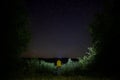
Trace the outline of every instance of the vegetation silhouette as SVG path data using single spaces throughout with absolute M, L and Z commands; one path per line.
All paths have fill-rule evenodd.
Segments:
M 19 55 L 20 57 L 20 54 L 26 50 L 27 50 L 28 42 L 29 44 L 31 36 L 30 29 L 28 27 L 29 22 L 28 17 L 27 11 L 26 11 L 25 7 L 24 0 L 5 0 L 7 1 L 3 3 L 6 3 L 7 5 L 2 8 L 5 10 L 6 10 L 7 15 L 4 16 L 7 16 L 7 22 L 6 20 L 4 31 L 5 29 L 4 37 L 5 35 L 4 41 L 6 41 L 4 45 L 5 45 L 4 52 L 3 54 L 2 52 L 2 70 L 1 70 L 3 74 L 1 74 L 8 77 L 3 77 L 6 78 L 7 78 L 15 72 L 17 72 L 17 70 L 19 70 L 21 65 L 19 64 L 20 60 Z
M 96 15 L 94 20 L 92 24 L 91 22 L 90 29 L 90 30 L 92 38 L 92 45 L 94 46 L 96 53 L 95 60 L 93 61 L 95 61 L 92 66 L 92 70 L 100 73 L 104 75 L 110 76 L 113 75 L 115 76 L 118 75 L 118 71 L 120 66 L 118 65 L 120 65 L 119 58 L 119 47 L 118 47 L 120 44 L 120 36 L 119 38 L 120 34 L 120 26 L 119 28 L 120 24 L 119 25 L 120 21 L 120 17 L 118 9 L 119 8 L 119 4 L 117 0 L 107 0 L 103 1 L 104 3 L 104 7 L 103 12 Z
M 118 72 L 120 68 L 119 55 L 119 47 L 118 47 L 120 44 L 120 27 L 119 29 L 120 23 L 120 15 L 118 9 L 119 11 L 119 4 L 117 0 L 105 0 L 103 1 L 104 7 L 103 12 L 96 15 L 94 20 L 93 23 L 90 24 L 90 28 L 89 28 L 92 38 L 92 45 L 89 49 L 88 55 L 84 56 L 84 57 L 79 59 L 79 61 L 75 63 L 70 60 L 65 64 L 62 65 L 61 68 L 63 71 L 64 72 L 60 72 L 64 75 L 89 75 L 96 75 L 94 74 L 109 76 L 117 76 L 119 72 Z M 28 15 L 25 9 L 24 2 L 25 1 L 19 0 L 11 0 L 7 2 L 8 4 L 6 8 L 6 10 L 9 14 L 7 15 L 8 19 L 8 22 L 5 28 L 6 34 L 3 36 L 6 36 L 5 40 L 7 40 L 5 44 L 6 44 L 5 51 L 6 52 L 2 53 L 2 66 L 1 66 L 3 70 L 1 70 L 4 76 L 11 76 L 12 74 L 16 74 L 16 72 L 25 73 L 23 72 L 32 73 L 39 73 L 41 74 L 45 72 L 45 74 L 43 75 L 50 74 L 51 74 L 56 68 L 53 63 L 49 63 L 44 61 L 38 61 L 40 60 L 36 58 L 31 60 L 24 60 L 19 58 L 20 54 L 26 50 L 31 37 L 30 35 L 31 35 L 29 30 L 27 26 L 29 24 Z

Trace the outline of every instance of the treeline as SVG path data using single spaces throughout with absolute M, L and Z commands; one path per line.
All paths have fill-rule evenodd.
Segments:
M 96 14 L 95 18 L 94 19 L 93 23 L 90 24 L 90 27 L 89 27 L 92 38 L 92 47 L 95 49 L 96 53 L 94 60 L 94 62 L 90 65 L 89 66 L 92 72 L 93 71 L 94 71 L 104 75 L 110 76 L 112 75 L 117 76 L 119 72 L 118 72 L 120 69 L 120 65 L 119 67 L 120 63 L 119 53 L 120 37 L 120 14 L 119 10 L 120 6 L 118 5 L 120 5 L 118 1 L 116 0 L 104 0 L 103 3 L 103 12 L 101 13 Z
M 67 62 L 69 58 L 59 58 L 53 57 L 55 58 L 36 58 L 37 59 L 40 61 L 41 60 L 45 60 L 43 61 L 50 62 L 56 64 L 56 63 L 58 59 L 61 60 L 62 64 L 68 63 Z M 31 60 L 35 58 L 27 58 L 23 57 L 22 57 L 23 60 Z M 78 61 L 78 59 L 76 58 L 71 58 L 72 61 Z
M 3 12 L 5 13 L 1 16 L 4 16 L 3 20 L 2 18 L 3 23 L 1 24 L 3 24 L 2 28 L 3 32 L 3 39 L 2 37 L 4 44 L 2 47 L 3 52 L 0 54 L 2 55 L 1 58 L 1 69 L 3 70 L 0 70 L 2 75 L 5 76 L 7 76 L 3 78 L 8 78 L 8 76 L 12 75 L 13 73 L 19 69 L 19 65 L 20 59 L 19 61 L 20 57 L 19 59 L 20 54 L 26 50 L 27 50 L 27 47 L 31 37 L 30 29 L 28 27 L 29 22 L 27 10 L 26 11 L 24 0 L 6 0 L 2 1 L 2 14 Z M 4 79 L 6 80 L 8 80 L 6 79 Z M 8 79 L 9 80 L 11 79 Z
M 26 58 L 21 58 L 21 63 L 18 65 L 22 67 L 21 69 L 19 66 L 19 71 L 17 71 L 17 74 L 22 75 L 42 75 L 40 76 L 44 75 L 48 76 L 46 75 L 55 75 L 53 76 L 57 75 L 70 76 L 80 75 L 84 75 L 89 74 L 85 72 L 89 72 L 86 70 L 88 70 L 87 65 L 88 64 L 90 63 L 90 59 L 91 61 L 93 57 L 92 56 L 90 57 L 91 56 L 88 57 L 84 56 L 86 57 L 81 58 L 80 57 L 78 61 L 73 61 L 73 60 L 69 58 L 66 63 L 63 64 L 62 62 L 62 66 L 58 69 L 56 64 L 52 62 L 48 62 L 43 60 L 41 60 L 38 58 L 28 58 L 30 59 Z

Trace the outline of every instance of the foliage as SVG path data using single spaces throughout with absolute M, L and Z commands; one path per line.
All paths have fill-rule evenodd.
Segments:
M 53 73 L 53 70 L 54 72 L 56 68 L 54 64 L 54 63 L 45 62 L 45 61 L 37 59 L 38 58 L 31 58 L 33 59 L 24 60 L 24 65 L 23 63 L 24 67 L 22 71 L 24 72 L 22 73 L 29 74 L 49 74 Z
M 8 13 L 9 17 L 9 26 L 6 28 L 7 32 L 7 44 L 8 48 L 7 48 L 9 52 L 9 54 L 6 54 L 10 57 L 14 57 L 14 58 L 18 56 L 27 49 L 28 44 L 30 41 L 31 36 L 30 35 L 30 31 L 28 27 L 29 22 L 28 17 L 28 15 L 24 6 L 25 6 L 23 1 L 21 0 L 16 0 L 18 1 L 11 0 L 8 5 L 9 5 L 9 11 L 8 9 L 9 13 L 8 11 L 9 15 Z
M 2 75 L 7 76 L 14 74 L 15 74 L 16 71 L 21 68 L 19 63 L 19 58 L 20 54 L 26 50 L 27 50 L 28 42 L 29 44 L 31 36 L 30 31 L 28 26 L 29 22 L 28 19 L 28 15 L 24 4 L 24 0 L 6 0 L 5 3 L 7 4 L 1 7 L 5 8 L 3 12 L 5 11 L 6 12 L 4 16 L 5 20 L 4 26 L 5 25 L 3 28 L 4 34 L 3 32 L 4 39 L 3 37 L 4 41 L 4 52 L 2 54 L 2 61 L 1 66 L 2 64 L 1 68 L 4 74 Z M 6 17 L 8 18 L 5 18 Z
M 99 72 L 104 73 L 108 75 L 112 75 L 118 71 L 119 67 L 118 65 L 120 64 L 119 62 L 119 58 L 118 55 L 119 57 L 118 51 L 119 53 L 119 49 L 120 48 L 116 47 L 120 45 L 120 37 L 119 39 L 120 34 L 119 29 L 120 31 L 119 25 L 120 27 L 120 18 L 118 10 L 119 5 L 117 0 L 106 0 L 104 1 L 104 5 L 103 8 L 104 6 L 103 12 L 96 15 L 94 19 L 93 23 L 91 23 L 90 28 L 90 30 L 92 38 L 92 45 L 96 46 L 94 47 L 96 52 L 95 61 L 94 59 L 93 69 L 98 71 Z
M 94 64 L 95 55 L 96 57 L 96 52 L 94 47 L 90 47 L 88 48 L 89 52 L 86 53 L 88 54 L 82 57 L 84 58 L 79 58 L 80 69 L 81 68 L 83 70 L 88 70 L 89 68 L 89 64 L 90 66 L 93 62 Z
M 41 72 L 44 72 L 42 73 L 46 72 L 48 74 L 54 73 L 52 72 L 55 71 L 56 68 L 54 64 L 55 63 L 44 62 L 46 61 L 41 61 L 40 66 L 40 70 L 45 70 Z
M 77 72 L 75 72 L 75 68 L 79 67 L 80 69 L 79 63 L 78 62 L 74 62 L 69 58 L 67 63 L 62 65 L 61 70 L 61 74 L 64 75 L 73 75 Z
M 86 56 L 82 57 L 84 58 L 79 58 L 79 61 L 75 62 L 73 61 L 69 58 L 67 63 L 63 64 L 62 65 L 60 69 L 59 68 L 59 73 L 57 68 L 54 64 L 54 63 L 45 62 L 45 61 L 37 59 L 38 58 L 33 58 L 29 60 L 29 59 L 24 61 L 24 63 L 27 63 L 23 65 L 25 66 L 24 67 L 23 70 L 24 68 L 23 72 L 31 73 L 36 74 L 36 73 L 41 74 L 56 74 L 57 76 L 57 72 L 58 73 L 62 75 L 72 75 L 81 74 L 82 72 L 83 71 L 88 70 L 89 66 L 87 65 L 89 65 L 94 61 L 95 53 L 96 55 L 94 48 L 90 48 L 92 47 L 88 48 L 89 50 L 89 51 Z

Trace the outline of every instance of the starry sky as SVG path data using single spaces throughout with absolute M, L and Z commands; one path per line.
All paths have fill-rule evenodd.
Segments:
M 30 27 L 32 35 L 32 38 L 28 48 L 28 51 L 23 54 L 24 57 L 40 57 L 44 58 L 63 57 L 69 57 L 74 58 L 83 56 L 86 52 L 91 44 L 91 37 L 88 29 L 89 25 L 92 21 L 96 13 L 101 12 L 102 8 L 101 2 L 97 0 L 26 0 L 26 8 L 29 15 L 29 19 L 30 23 L 28 26 Z

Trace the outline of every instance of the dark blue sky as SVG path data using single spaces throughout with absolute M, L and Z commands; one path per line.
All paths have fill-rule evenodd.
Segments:
M 90 45 L 91 41 L 91 37 L 89 32 L 88 30 L 89 24 L 92 22 L 94 14 L 101 11 L 102 5 L 101 7 L 101 2 L 96 0 L 30 0 L 32 1 L 27 0 L 26 3 L 27 10 L 29 14 L 29 18 L 30 22 L 29 26 L 31 30 L 32 34 L 32 39 L 30 43 L 28 52 L 27 52 L 22 55 L 29 57 L 35 56 L 40 57 L 79 57 L 84 55 Z

